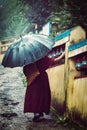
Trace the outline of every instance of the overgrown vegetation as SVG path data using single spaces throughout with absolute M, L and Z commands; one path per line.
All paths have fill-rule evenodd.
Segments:
M 23 70 L 22 72 L 20 69 L 19 74 L 22 79 L 22 80 L 24 87 L 27 87 L 27 83 L 25 75 L 23 74 Z
M 70 130 L 86 130 L 86 128 L 82 128 L 84 127 L 79 125 L 78 124 L 69 118 L 68 117 L 66 113 L 64 115 L 60 116 L 57 111 L 56 111 L 54 107 L 51 106 L 51 112 L 54 117 L 55 117 L 56 121 L 56 126 L 58 124 L 62 124 L 62 126 L 70 128 Z
M 32 30 L 33 28 L 33 23 L 37 23 L 39 25 L 38 28 L 39 29 L 47 22 L 49 21 L 57 23 L 58 27 L 58 30 L 56 31 L 60 32 L 64 31 L 67 29 L 77 25 L 81 25 L 86 31 L 87 33 L 87 12 L 86 14 L 87 6 L 87 0 L 82 0 L 84 1 L 78 0 L 77 1 L 75 0 L 38 0 L 17 0 L 0 0 L 0 40 L 3 39 L 17 37 L 22 33 L 25 34 Z
M 26 6 L 23 2 L 23 0 L 0 0 L 0 37 L 1 41 L 3 39 L 19 37 L 22 32 L 23 34 L 24 29 L 27 29 L 24 27 L 27 27 L 28 29 L 29 24 L 28 20 L 25 16 L 26 11 L 28 10 L 29 6 L 28 7 L 26 3 Z
M 28 1 L 29 0 L 24 0 L 25 1 L 29 4 L 31 8 L 29 8 L 29 12 L 33 12 L 28 15 L 29 20 L 31 18 L 33 22 L 36 22 L 41 25 L 42 24 L 48 22 L 46 21 L 56 22 L 58 26 L 58 32 L 63 31 L 67 29 L 77 25 L 81 25 L 86 31 L 87 29 L 87 15 L 86 11 L 87 5 L 87 1 L 85 0 L 81 1 L 81 0 L 53 0 L 36 0 L 38 1 L 34 0 Z

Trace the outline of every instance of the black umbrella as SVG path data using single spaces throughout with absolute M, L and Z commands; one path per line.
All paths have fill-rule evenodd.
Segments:
M 27 35 L 21 38 L 15 42 L 9 47 L 4 56 L 2 61 L 2 65 L 4 65 L 4 67 L 15 67 L 22 66 L 24 65 L 33 63 L 38 60 L 44 57 L 52 48 L 52 47 L 54 44 L 53 40 L 48 37 L 49 36 L 38 34 L 30 34 L 28 35 Z

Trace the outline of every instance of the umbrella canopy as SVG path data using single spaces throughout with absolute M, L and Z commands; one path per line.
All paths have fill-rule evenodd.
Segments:
M 52 49 L 52 47 L 54 44 L 53 40 L 48 37 L 49 36 L 38 34 L 31 34 L 27 35 L 21 38 L 15 42 L 9 47 L 4 56 L 2 61 L 2 65 L 4 65 L 4 67 L 15 67 L 22 66 L 24 65 L 33 63 L 42 58 Z

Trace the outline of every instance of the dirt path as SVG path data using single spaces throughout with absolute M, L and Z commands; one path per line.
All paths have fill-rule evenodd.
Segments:
M 84 130 L 82 129 L 78 129 L 72 126 L 65 124 L 56 124 L 55 120 L 50 116 L 45 116 L 45 119 L 38 123 L 36 123 L 32 122 L 33 115 L 32 113 L 28 114 L 24 114 L 23 111 L 24 96 L 25 92 L 25 87 L 23 85 L 22 79 L 19 75 L 19 71 L 21 71 L 21 69 L 19 68 L 13 68 L 15 69 L 8 68 L 4 68 L 4 67 L 0 65 L 0 130 Z

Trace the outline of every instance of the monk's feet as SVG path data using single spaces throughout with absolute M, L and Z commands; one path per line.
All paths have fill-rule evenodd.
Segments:
M 42 113 L 35 113 L 34 115 L 33 122 L 40 122 L 43 118 L 44 114 Z

